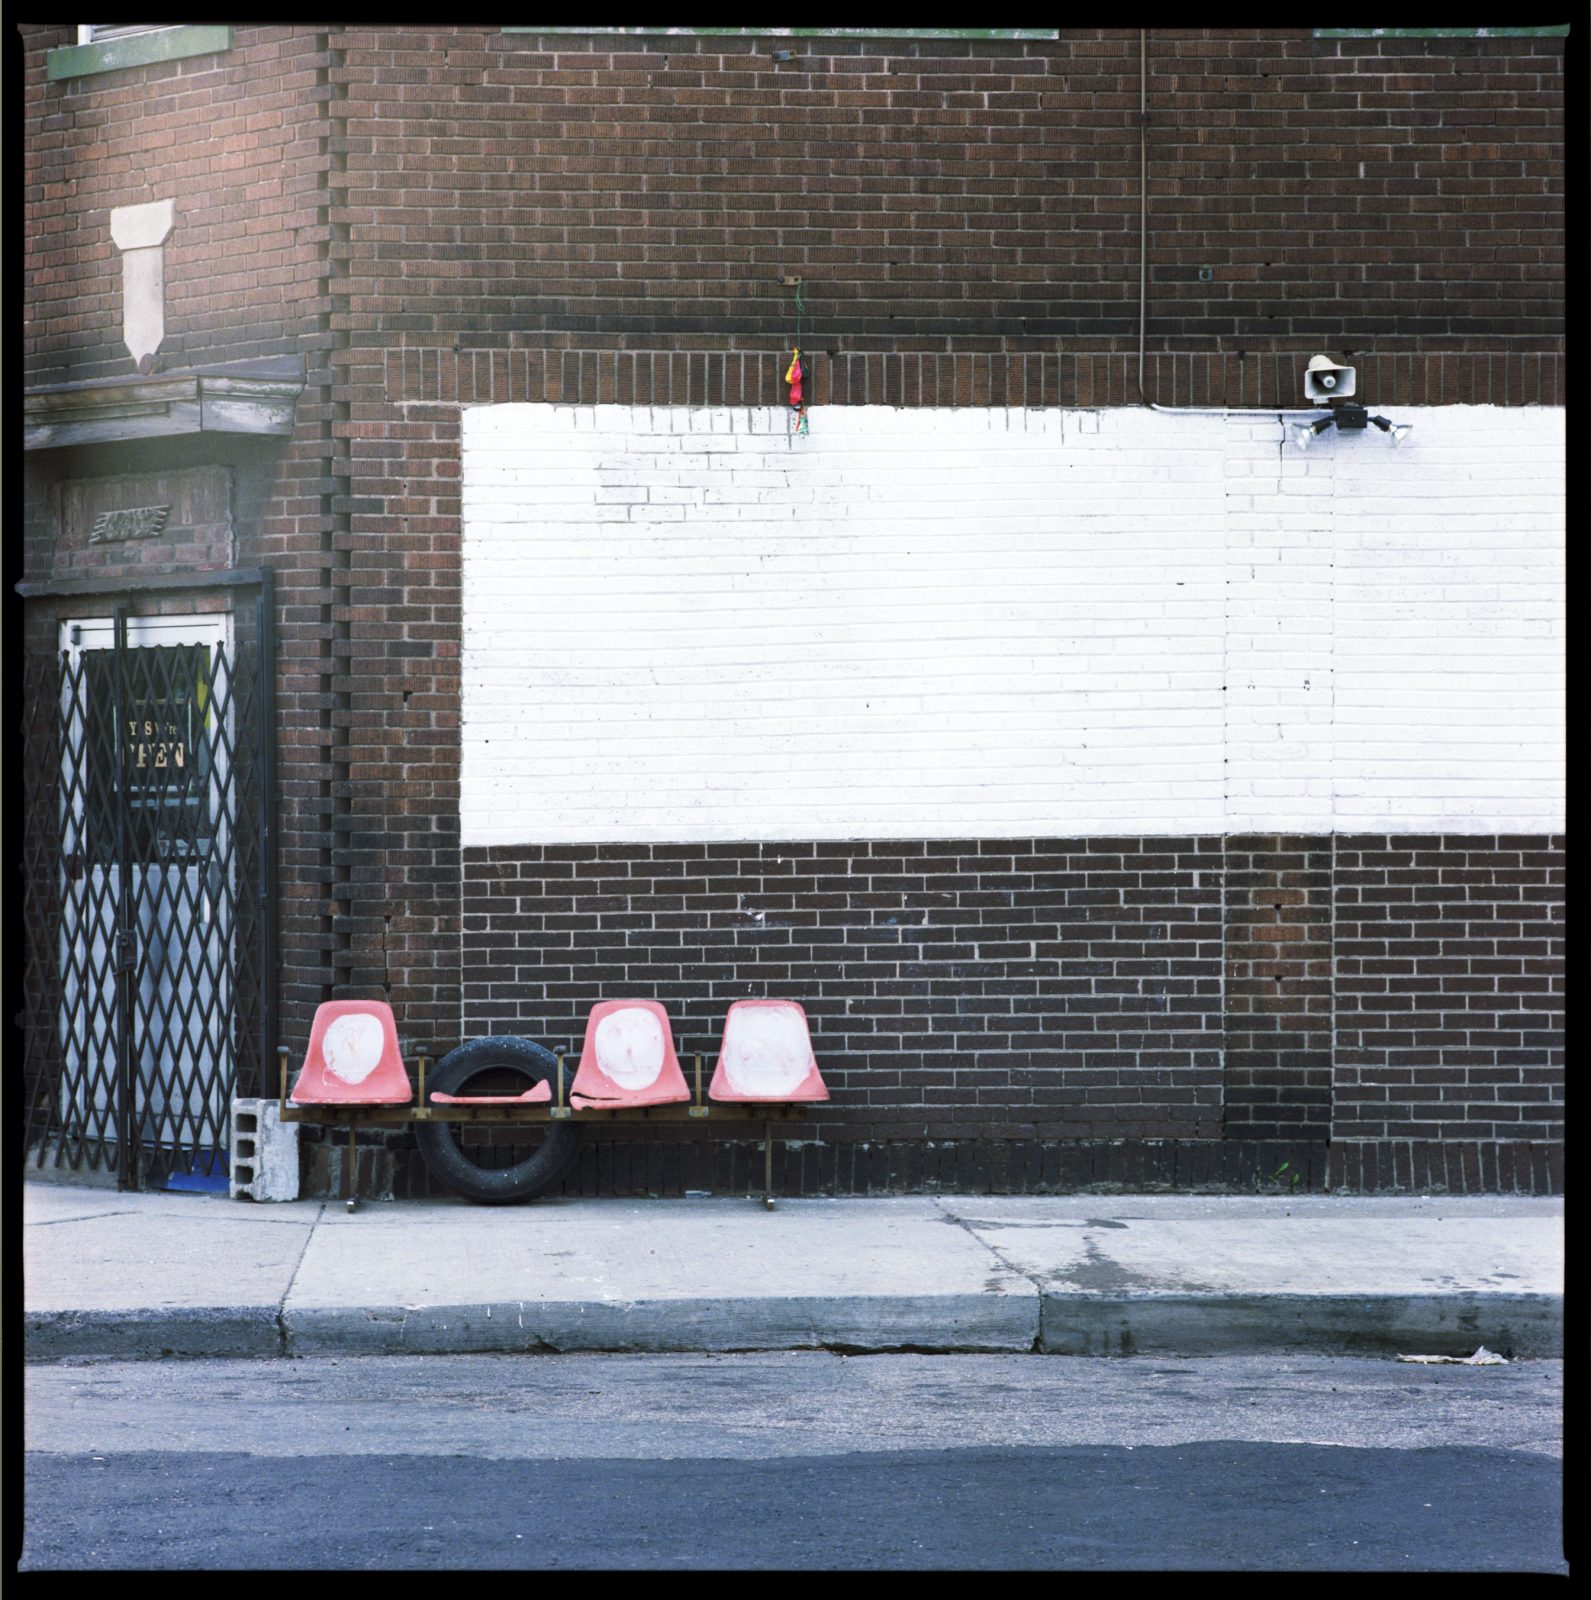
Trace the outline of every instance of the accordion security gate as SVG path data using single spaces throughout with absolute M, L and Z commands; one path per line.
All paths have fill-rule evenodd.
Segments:
M 230 1100 L 261 1091 L 273 1017 L 273 779 L 270 738 L 268 612 L 262 597 L 254 647 L 239 649 L 232 615 L 97 618 L 62 624 L 60 652 L 28 659 L 25 689 L 25 912 L 27 927 L 26 1135 L 30 1164 L 114 1173 L 119 1187 L 225 1187 Z

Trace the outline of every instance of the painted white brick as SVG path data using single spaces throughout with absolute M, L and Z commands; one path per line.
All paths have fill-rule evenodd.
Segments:
M 778 410 L 505 405 L 465 411 L 464 841 L 469 844 L 545 841 L 1364 829 L 1414 831 L 1560 826 L 1563 808 L 1563 449 L 1561 412 L 1457 407 L 1414 412 L 1415 436 L 1397 452 L 1379 435 L 1322 438 L 1306 456 L 1285 445 L 1279 420 L 1147 412 L 824 410 L 797 441 Z

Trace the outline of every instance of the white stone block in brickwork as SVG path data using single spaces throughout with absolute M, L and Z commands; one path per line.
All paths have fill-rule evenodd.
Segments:
M 113 209 L 110 214 L 111 238 L 123 257 L 123 328 L 125 344 L 136 363 L 157 351 L 164 337 L 164 270 L 163 245 L 174 224 L 174 201 L 167 200 Z
M 263 1099 L 237 1099 L 232 1102 L 229 1191 L 232 1198 L 249 1198 L 259 1201 L 293 1201 L 299 1198 L 299 1125 L 280 1122 L 278 1101 Z

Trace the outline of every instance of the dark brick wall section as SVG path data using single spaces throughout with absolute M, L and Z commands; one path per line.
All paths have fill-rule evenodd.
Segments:
M 777 1127 L 773 1151 L 773 1188 L 779 1195 L 853 1195 L 946 1192 L 1008 1194 L 1158 1192 L 1379 1194 L 1384 1193 L 1560 1195 L 1564 1192 L 1565 1153 L 1562 1143 L 1382 1140 L 1328 1146 L 1321 1142 L 1233 1140 L 988 1140 L 973 1138 L 943 1141 L 841 1140 L 819 1145 L 797 1127 Z M 664 1195 L 699 1189 L 721 1194 L 758 1194 L 764 1182 L 763 1146 L 753 1141 L 673 1140 L 655 1135 L 645 1143 L 589 1139 L 559 1192 L 574 1195 Z M 411 1193 L 428 1193 L 423 1172 L 415 1172 Z
M 234 470 L 221 465 L 158 471 L 108 471 L 93 477 L 51 481 L 39 474 L 30 474 L 32 490 L 25 515 L 28 577 L 61 581 L 115 578 L 153 582 L 163 575 L 235 567 Z M 102 520 L 136 512 L 162 512 L 136 536 L 95 540 L 96 527 Z M 124 520 L 120 533 L 130 531 Z
M 1338 1144 L 1236 1140 L 987 1140 L 974 1137 L 939 1141 L 836 1139 L 819 1144 L 798 1124 L 776 1126 L 771 1175 L 775 1194 L 792 1197 L 944 1193 L 1021 1194 L 1155 1192 L 1366 1194 L 1396 1193 L 1561 1195 L 1564 1191 L 1564 1146 L 1500 1141 L 1356 1141 Z M 664 1196 L 699 1190 L 721 1195 L 760 1194 L 764 1179 L 764 1153 L 759 1139 L 686 1136 L 659 1125 L 630 1140 L 588 1135 L 576 1166 L 555 1192 L 566 1195 Z M 360 1140 L 358 1192 L 372 1198 L 421 1197 L 439 1193 L 417 1156 Z M 343 1145 L 316 1145 L 307 1168 L 310 1193 L 339 1194 Z
M 464 851 L 464 1033 L 518 1032 L 577 1047 L 592 1003 L 628 995 L 656 997 L 669 1008 L 678 1048 L 714 1057 L 728 1004 L 749 995 L 789 996 L 805 1005 L 834 1104 L 802 1137 L 956 1139 L 972 1114 L 987 1137 L 1217 1137 L 1220 1132 L 1220 839 L 1088 840 L 829 844 L 552 846 Z
M 170 474 L 146 474 L 69 482 L 63 486 L 61 519 L 55 549 L 54 577 L 108 576 L 111 566 L 118 566 L 130 576 L 153 572 L 190 572 L 207 568 L 224 569 L 235 565 L 236 547 L 232 510 L 232 474 L 225 468 L 211 467 Z M 113 514 L 128 508 L 169 507 L 161 530 L 156 536 L 96 545 L 90 542 L 97 521 L 107 512 Z
M 1561 1141 L 1536 1143 L 1463 1139 L 1438 1143 L 1427 1140 L 1390 1139 L 1336 1142 L 1329 1149 L 1325 1185 L 1327 1192 L 1350 1194 L 1398 1193 L 1562 1195 L 1565 1188 L 1565 1149 Z
M 1276 836 L 1230 836 L 1225 843 L 1225 1090 L 1223 1127 L 1226 1136 L 1268 1140 L 1325 1138 L 1330 1133 L 1332 1072 L 1331 839 Z
M 1535 836 L 1343 836 L 1338 839 L 1334 897 L 1337 1027 L 1332 1138 L 1373 1139 L 1550 1141 L 1562 1138 L 1564 1069 L 1564 838 Z
M 670 1009 L 680 1050 L 713 1056 L 727 1004 L 748 994 L 786 995 L 806 1004 L 833 1105 L 777 1133 L 775 1186 L 783 1193 L 861 1193 L 958 1187 L 1019 1194 L 1114 1186 L 1329 1192 L 1562 1192 L 1562 839 L 1543 836 L 1408 838 L 1237 836 L 1231 838 L 837 844 L 545 846 L 464 851 L 464 1033 L 521 1032 L 577 1050 L 590 1004 L 627 994 L 659 997 Z M 738 1192 L 761 1184 L 760 1147 L 732 1129 L 594 1132 L 569 1192 L 678 1192 L 672 1185 Z M 425 1176 L 411 1169 L 402 1182 L 423 1192 Z
M 786 1196 L 980 1192 L 997 1194 L 1168 1191 L 1322 1192 L 1328 1180 L 1328 1153 L 1323 1143 L 1249 1141 L 969 1138 L 933 1140 L 840 1138 L 818 1143 L 801 1124 L 781 1124 L 775 1128 L 772 1165 L 773 1191 Z M 590 1135 L 560 1193 L 658 1195 L 701 1189 L 720 1194 L 752 1194 L 762 1191 L 765 1168 L 761 1140 L 682 1138 L 657 1129 L 650 1138 L 621 1141 Z
M 490 31 L 353 27 L 340 36 L 355 114 L 348 120 L 346 222 L 365 241 L 353 331 L 446 332 L 472 347 L 510 346 L 527 335 L 613 336 L 656 349 L 760 345 L 785 333 L 794 309 L 779 276 L 801 273 L 808 287 L 807 333 L 814 348 L 1006 350 L 1019 343 L 1108 339 L 1122 353 L 1136 345 L 1139 31 L 1069 27 L 1047 42 L 803 40 L 788 63 L 771 60 L 773 40 L 504 36 Z M 1476 348 L 1474 340 L 1553 341 L 1562 309 L 1562 42 L 1558 40 L 1317 40 L 1304 28 L 1151 30 L 1149 48 L 1150 335 L 1155 348 L 1265 350 L 1301 337 L 1351 349 Z
M 320 317 L 326 253 L 344 263 L 346 298 L 315 331 L 357 348 L 479 352 L 701 352 L 704 393 L 712 358 L 778 349 L 794 328 L 790 274 L 806 281 L 805 343 L 837 359 L 827 403 L 968 393 L 970 404 L 1113 404 L 1132 400 L 1138 302 L 1138 29 L 1063 28 L 1055 41 L 806 40 L 781 64 L 769 40 L 506 35 L 492 28 L 238 25 L 228 53 L 47 84 L 45 51 L 70 39 L 69 28 L 27 26 L 28 372 L 35 383 L 126 370 L 115 328 L 120 266 L 103 227 L 81 223 L 155 191 L 179 198 L 169 255 L 167 365 L 301 349 L 294 324 Z M 1563 350 L 1563 41 L 1556 39 L 1317 40 L 1306 27 L 1150 30 L 1148 391 L 1164 403 L 1268 404 L 1296 398 L 1298 359 L 1326 347 L 1377 369 L 1363 391 L 1385 404 L 1480 400 L 1556 403 L 1560 374 L 1524 361 Z
M 76 40 L 73 27 L 23 25 L 27 106 L 23 148 L 26 249 L 24 360 L 30 385 L 129 373 L 132 365 L 121 339 L 122 261 L 109 235 L 109 210 L 154 199 L 175 200 L 175 225 L 164 247 L 165 333 L 159 360 L 168 369 L 224 360 L 314 352 L 322 254 L 327 235 L 324 207 L 326 59 L 323 35 L 287 25 L 238 27 L 230 51 L 51 83 L 45 81 L 47 51 Z
M 512 403 L 761 406 L 785 403 L 788 348 L 757 352 L 716 347 L 684 353 L 675 350 L 541 347 L 474 351 L 418 345 L 411 341 L 385 354 L 385 396 L 392 403 L 488 404 Z M 1078 407 L 1137 405 L 1136 356 L 1067 348 L 970 353 L 805 351 L 813 366 L 809 402 L 815 409 L 830 405 Z M 1566 357 L 1557 353 L 1426 352 L 1397 354 L 1354 354 L 1359 392 L 1379 405 L 1564 405 Z M 1283 353 L 1146 354 L 1144 392 L 1158 405 L 1302 406 L 1302 376 L 1307 355 L 1299 348 Z
M 169 535 L 142 546 L 87 546 L 55 538 L 61 496 L 102 497 L 136 451 L 90 451 L 48 470 L 78 473 L 77 483 L 31 482 L 26 575 L 146 578 L 156 569 L 263 564 L 275 570 L 278 611 L 281 998 L 283 1039 L 302 1043 L 317 1003 L 347 993 L 390 999 L 407 1034 L 457 1026 L 458 418 L 410 423 L 387 404 L 379 354 L 363 367 L 350 350 L 350 226 L 331 209 L 342 196 L 349 94 L 337 28 L 238 26 L 231 51 L 50 84 L 44 78 L 47 49 L 70 41 L 71 28 L 26 26 L 27 382 L 38 385 L 131 372 L 120 336 L 121 261 L 108 236 L 108 210 L 154 197 L 174 199 L 177 221 L 165 250 L 166 336 L 159 358 L 165 368 L 289 353 L 304 356 L 308 372 L 294 436 L 235 475 L 231 552 L 215 538 L 185 545 L 175 511 Z

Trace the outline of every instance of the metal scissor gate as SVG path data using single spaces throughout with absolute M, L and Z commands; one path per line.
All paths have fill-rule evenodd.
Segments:
M 86 618 L 61 624 L 58 652 L 28 656 L 24 684 L 24 903 L 27 928 L 25 1122 L 30 1163 L 114 1172 L 122 1188 L 224 1185 L 229 1107 L 234 1094 L 258 1092 L 264 1040 L 273 1028 L 273 775 L 268 615 L 262 599 L 254 638 L 240 648 L 231 613 Z

